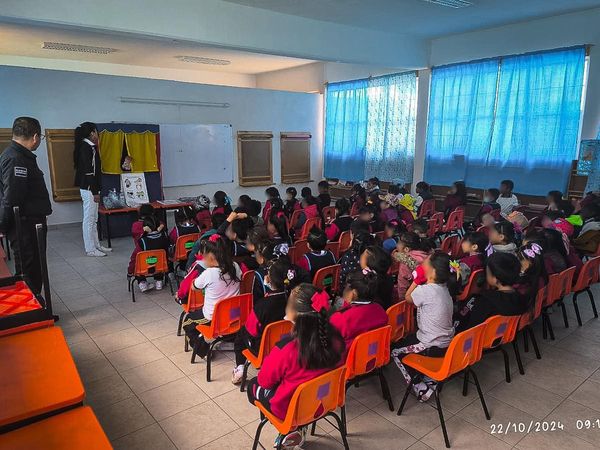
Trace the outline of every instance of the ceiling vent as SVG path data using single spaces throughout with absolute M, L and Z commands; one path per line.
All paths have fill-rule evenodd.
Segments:
M 175 58 L 182 62 L 191 63 L 211 65 L 228 65 L 232 63 L 228 60 L 209 58 L 205 57 L 187 56 L 176 56 Z
M 118 51 L 117 49 L 105 47 L 100 47 L 83 45 L 66 43 L 50 42 L 44 42 L 41 49 L 64 51 L 83 53 L 100 54 L 108 54 L 113 53 Z
M 473 5 L 473 2 L 466 0 L 422 0 L 424 1 L 442 6 L 458 9 L 459 8 L 463 8 L 468 7 Z

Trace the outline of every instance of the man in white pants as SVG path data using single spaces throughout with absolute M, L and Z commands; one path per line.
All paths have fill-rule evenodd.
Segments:
M 75 185 L 80 187 L 80 192 L 83 203 L 83 213 L 82 228 L 84 245 L 87 256 L 94 257 L 103 257 L 113 249 L 104 247 L 99 243 L 97 232 L 98 210 L 101 187 L 101 159 L 97 148 L 98 140 L 98 134 L 96 125 L 90 122 L 85 122 L 75 129 L 75 138 L 74 161 L 76 172 Z

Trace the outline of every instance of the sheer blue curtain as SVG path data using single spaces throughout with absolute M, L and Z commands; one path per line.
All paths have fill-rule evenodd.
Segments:
M 577 48 L 498 58 L 488 61 L 439 68 L 432 71 L 432 84 L 430 106 L 430 116 L 425 173 L 428 181 L 435 184 L 448 184 L 457 179 L 464 179 L 468 186 L 483 188 L 497 185 L 500 180 L 508 178 L 515 182 L 517 192 L 542 195 L 553 189 L 563 190 L 566 186 L 572 160 L 576 157 L 581 108 L 581 100 L 585 62 L 585 48 Z M 447 103 L 454 105 L 451 99 L 456 96 L 468 98 L 470 90 L 464 87 L 465 69 L 485 64 L 488 68 L 484 83 L 478 80 L 476 101 L 485 111 L 477 107 L 462 109 L 443 108 Z M 458 137 L 444 137 L 444 133 L 451 134 L 454 127 Z M 462 126 L 458 123 L 462 112 L 465 116 Z M 493 83 L 498 89 L 490 89 Z M 458 142 L 456 146 L 448 144 Z
M 325 176 L 355 181 L 374 176 L 386 181 L 411 182 L 412 178 L 416 127 L 416 72 L 410 72 L 348 82 L 328 84 L 326 99 L 325 159 Z

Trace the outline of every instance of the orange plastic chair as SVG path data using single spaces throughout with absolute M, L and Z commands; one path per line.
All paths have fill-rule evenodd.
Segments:
M 591 289 L 591 285 L 597 280 L 600 269 L 600 257 L 596 256 L 585 262 L 581 269 L 578 277 L 572 289 L 573 295 L 573 303 L 576 314 L 578 325 L 583 326 L 577 301 L 578 295 L 584 292 L 587 292 L 595 318 L 598 318 L 598 314 L 594 298 Z
M 207 364 L 207 382 L 211 382 L 211 364 L 214 348 L 221 341 L 236 334 L 244 325 L 252 309 L 252 294 L 248 293 L 231 297 L 218 301 L 215 306 L 212 319 L 209 324 L 201 324 L 196 327 L 205 339 L 212 340 L 209 347 L 206 358 Z M 195 357 L 198 351 L 197 345 L 192 349 L 191 363 L 195 363 Z
M 173 256 L 172 261 L 175 263 L 187 262 L 188 257 L 191 250 L 194 244 L 200 237 L 200 233 L 193 233 L 178 237 L 175 247 L 175 252 Z
M 475 295 L 480 293 L 482 291 L 485 284 L 485 273 L 484 269 L 479 269 L 472 272 L 466 285 L 460 294 L 456 295 L 456 301 L 464 301 L 468 300 Z
M 252 449 L 257 450 L 260 440 L 261 431 L 268 421 L 277 429 L 279 433 L 285 436 L 299 427 L 310 425 L 327 416 L 333 417 L 337 423 L 345 449 L 349 449 L 345 427 L 340 417 L 334 412 L 339 406 L 345 416 L 345 375 L 346 367 L 342 366 L 304 383 L 297 388 L 292 397 L 286 415 L 283 420 L 275 416 L 256 400 L 255 405 L 261 413 L 262 419 L 257 428 Z
M 434 220 L 434 234 L 442 232 L 444 227 L 444 214 L 441 212 L 437 212 L 431 216 L 430 220 Z M 429 237 L 433 237 L 433 234 L 432 236 Z
M 421 205 L 419 211 L 418 217 L 420 218 L 424 217 L 428 217 L 434 214 L 435 214 L 435 205 L 436 207 L 435 199 L 430 199 L 428 200 L 424 200 Z
M 337 242 L 328 242 L 325 248 L 325 250 L 327 250 L 331 251 L 337 261 L 339 258 L 340 253 L 339 251 L 340 245 L 339 241 Z
M 567 329 L 569 325 L 566 310 L 563 300 L 565 296 L 571 293 L 574 275 L 576 269 L 575 267 L 571 267 L 557 274 L 550 275 L 548 283 L 548 289 L 542 311 L 543 338 L 546 339 L 549 335 L 551 340 L 555 340 L 554 334 L 549 312 L 549 307 L 556 303 L 560 305 L 562 309 L 564 324 Z
M 315 226 L 318 228 L 321 228 L 321 220 L 318 216 L 313 218 L 309 219 L 303 224 L 299 239 L 306 239 L 311 229 Z
M 250 349 L 243 350 L 242 354 L 246 357 L 240 389 L 241 393 L 244 391 L 247 378 L 247 373 L 250 363 L 256 370 L 260 369 L 265 358 L 267 357 L 278 342 L 290 335 L 293 327 L 293 323 L 287 320 L 283 320 L 271 323 L 266 326 L 262 334 L 259 351 L 256 355 Z
M 518 326 L 518 333 L 522 333 L 524 344 L 524 351 L 528 352 L 529 339 L 531 340 L 537 359 L 541 359 L 541 355 L 532 325 L 534 321 L 540 317 L 547 290 L 546 285 L 543 288 L 539 289 L 536 295 L 533 311 L 528 311 L 521 316 Z
M 390 357 L 390 343 L 392 327 L 388 325 L 383 327 L 361 334 L 355 338 L 350 347 L 346 360 L 346 389 L 366 378 L 375 375 L 379 377 L 383 398 L 387 400 L 390 411 L 394 411 L 393 401 L 387 380 L 382 369 L 389 363 Z M 342 411 L 342 422 L 346 423 L 345 413 Z
M 296 229 L 302 213 L 302 210 L 294 210 L 288 222 L 288 230 Z
M 519 321 L 522 316 L 503 316 L 497 315 L 489 318 L 485 321 L 486 327 L 483 340 L 483 349 L 485 353 L 497 351 L 501 351 L 503 355 L 505 368 L 505 378 L 507 383 L 511 383 L 510 366 L 507 350 L 503 347 L 506 344 L 512 344 L 520 373 L 524 376 L 524 370 L 517 343 L 515 339 Z
M 450 213 L 442 231 L 444 233 L 449 233 L 455 231 L 461 230 L 463 228 L 464 218 L 464 213 L 465 213 L 464 209 L 457 208 Z
M 89 406 L 84 406 L 58 414 L 7 433 L 0 435 L 0 448 L 4 449 L 21 450 L 37 449 L 54 450 L 77 449 L 100 450 L 109 450 L 113 448 L 92 410 Z
M 327 206 L 322 209 L 322 210 L 325 221 L 328 222 L 334 219 L 335 219 L 336 215 L 335 207 L 333 206 Z
M 415 331 L 414 313 L 415 309 L 413 305 L 405 301 L 402 301 L 389 307 L 386 311 L 388 318 L 388 323 L 391 328 L 391 342 L 396 342 Z
M 440 248 L 441 251 L 451 256 L 455 248 L 457 241 L 459 241 L 459 236 L 455 234 L 456 235 L 450 235 L 445 237 L 442 242 Z
M 444 357 L 437 358 L 414 354 L 409 354 L 403 358 L 402 363 L 414 369 L 420 373 L 438 382 L 434 395 L 446 447 L 450 449 L 450 444 L 443 415 L 440 399 L 440 395 L 445 382 L 452 376 L 465 371 L 465 378 L 467 373 L 472 374 L 487 421 L 491 419 L 477 376 L 471 367 L 482 358 L 483 346 L 483 337 L 486 325 L 480 324 L 455 336 L 449 346 Z M 408 385 L 397 415 L 401 414 L 413 385 L 420 377 L 418 373 Z
M 345 231 L 340 234 L 339 241 L 340 245 L 339 250 L 339 254 L 341 255 L 347 251 L 350 248 L 352 239 L 351 232 L 349 231 Z
M 255 271 L 246 271 L 242 276 L 240 286 L 240 294 L 243 294 L 252 293 L 255 275 Z
M 203 290 L 196 289 L 192 283 L 188 292 L 187 303 L 182 304 L 182 311 L 180 315 L 178 323 L 177 336 L 181 336 L 182 327 L 183 321 L 186 315 L 201 308 L 204 303 L 204 295 Z M 187 339 L 186 344 L 187 346 Z
M 337 264 L 335 265 L 329 266 L 318 270 L 315 274 L 313 280 L 313 285 L 320 289 L 327 291 L 331 295 L 337 294 L 339 292 L 339 288 L 341 265 Z
M 199 225 L 201 231 L 204 232 L 210 230 L 212 227 L 212 220 L 209 218 L 205 218 L 198 221 L 198 227 Z
M 128 289 L 130 290 L 132 297 L 132 301 L 135 302 L 135 294 L 134 283 L 137 281 L 135 277 L 152 277 L 161 274 L 165 275 L 165 279 L 169 285 L 172 295 L 173 293 L 173 288 L 169 278 L 167 275 L 169 271 L 166 252 L 163 248 L 158 250 L 154 250 L 140 251 L 136 256 L 135 268 L 133 277 L 128 277 Z
M 294 259 L 289 259 L 293 262 L 291 263 L 297 264 L 300 259 L 307 253 L 311 250 L 308 247 L 308 243 L 306 239 L 302 239 L 295 242 L 294 249 L 295 247 L 294 255 Z

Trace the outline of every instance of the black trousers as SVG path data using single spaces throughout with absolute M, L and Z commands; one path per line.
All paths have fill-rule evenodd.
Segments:
M 21 267 L 24 274 L 33 292 L 40 295 L 43 282 L 36 232 L 36 224 L 41 223 L 44 245 L 46 241 L 47 230 L 46 217 L 37 218 L 28 217 L 21 219 L 21 240 L 19 243 L 15 225 L 7 232 L 7 237 L 13 250 L 15 264 L 15 268 Z M 46 252 L 45 245 L 42 251 Z

